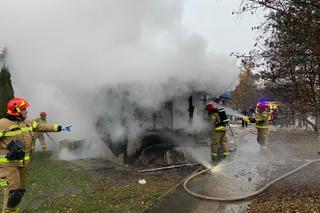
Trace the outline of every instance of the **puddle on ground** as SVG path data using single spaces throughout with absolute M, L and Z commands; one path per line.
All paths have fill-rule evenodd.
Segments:
M 265 185 L 268 167 L 268 162 L 267 164 L 265 153 L 261 152 L 259 146 L 256 141 L 256 136 L 252 134 L 247 134 L 241 137 L 238 146 L 238 153 L 234 155 L 235 159 L 232 161 L 222 161 L 214 172 L 199 176 L 191 181 L 188 185 L 188 188 L 195 192 L 206 196 L 226 198 L 245 196 L 254 192 Z M 207 210 L 214 209 L 214 212 L 220 213 L 233 212 L 243 212 L 247 209 L 247 205 L 251 202 L 246 201 L 227 203 L 207 201 L 209 202 L 202 203 L 191 212 L 203 212 Z

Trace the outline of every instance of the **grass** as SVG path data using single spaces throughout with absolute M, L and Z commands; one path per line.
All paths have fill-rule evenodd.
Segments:
M 27 187 L 27 191 L 21 203 L 21 209 L 25 212 L 31 213 L 38 212 L 131 212 L 142 212 L 157 202 L 159 197 L 167 190 L 176 184 L 180 180 L 163 180 L 158 176 L 150 176 L 147 180 L 147 184 L 142 185 L 138 183 L 138 178 L 130 178 L 125 181 L 121 181 L 115 180 L 112 176 L 100 175 L 95 175 L 76 167 L 69 162 L 50 159 L 51 154 L 47 152 L 38 152 L 33 155 Z M 123 176 L 130 175 L 124 173 Z

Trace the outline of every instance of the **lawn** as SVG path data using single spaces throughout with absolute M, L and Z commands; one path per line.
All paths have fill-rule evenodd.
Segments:
M 25 212 L 102 212 L 142 212 L 159 201 L 159 197 L 179 182 L 180 178 L 164 178 L 160 175 L 150 175 L 145 177 L 147 183 L 142 185 L 138 183 L 138 178 L 135 178 L 136 173 L 126 172 L 119 173 L 115 176 L 112 170 L 107 174 L 100 174 L 89 172 L 67 161 L 53 160 L 50 152 L 37 152 L 33 155 L 28 182 L 27 191 L 21 203 L 21 209 Z

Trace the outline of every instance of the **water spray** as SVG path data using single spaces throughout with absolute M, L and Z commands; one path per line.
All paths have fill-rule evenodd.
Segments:
M 47 132 L 45 133 L 49 139 L 57 145 L 59 145 L 58 142 L 56 142 Z
M 223 105 L 217 104 L 219 108 L 224 108 L 225 110 L 227 115 L 236 117 L 237 118 L 242 118 L 246 115 L 244 115 L 233 109 L 229 107 L 227 107 Z

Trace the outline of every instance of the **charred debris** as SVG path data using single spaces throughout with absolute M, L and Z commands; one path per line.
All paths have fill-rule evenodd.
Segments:
M 116 157 L 123 159 L 123 163 L 135 166 L 143 167 L 150 166 L 160 166 L 194 162 L 182 148 L 196 145 L 201 141 L 207 140 L 209 135 L 208 128 L 203 128 L 195 127 L 194 119 L 199 120 L 206 124 L 205 120 L 207 115 L 203 110 L 205 104 L 207 100 L 202 93 L 194 93 L 196 94 L 187 95 L 173 98 L 169 101 L 162 103 L 158 109 L 154 109 L 140 106 L 135 102 L 131 101 L 124 96 L 113 96 L 111 93 L 111 98 L 119 104 L 115 112 L 107 111 L 97 119 L 96 126 L 97 132 L 102 140 Z

